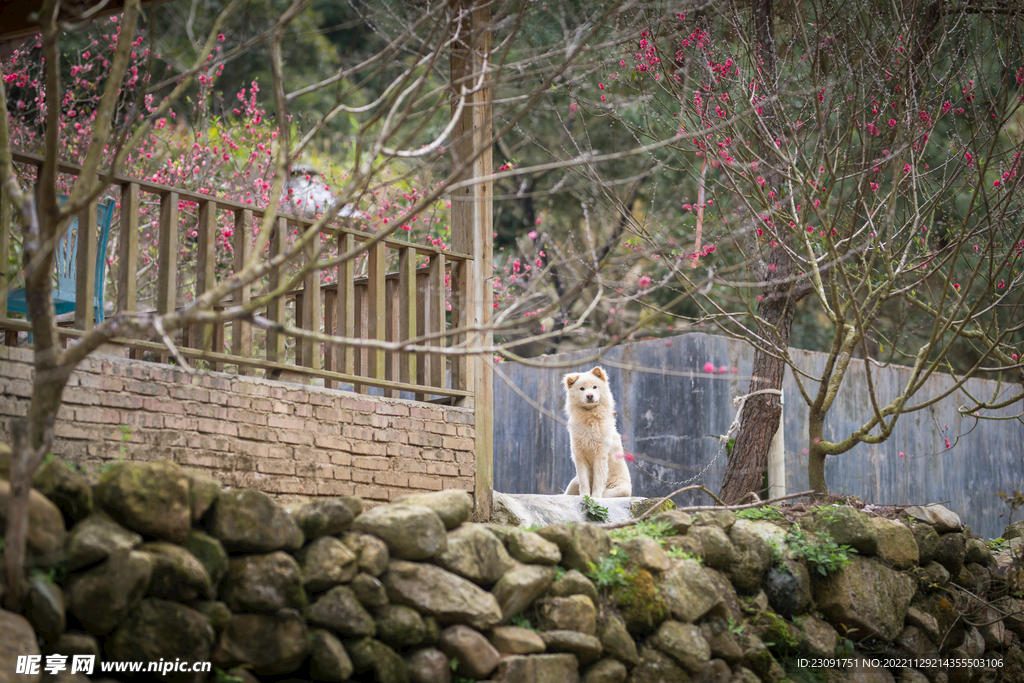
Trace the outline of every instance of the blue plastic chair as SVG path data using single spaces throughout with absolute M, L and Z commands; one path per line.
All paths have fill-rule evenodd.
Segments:
M 55 255 L 55 266 L 57 282 L 53 294 L 55 313 L 60 316 L 74 311 L 76 306 L 76 268 L 79 231 L 77 215 L 72 221 L 70 226 L 58 243 Z M 98 205 L 97 216 L 100 231 L 95 268 L 95 288 L 94 309 L 96 322 L 101 323 L 104 319 L 104 290 L 107 242 L 115 206 L 113 200 Z M 27 314 L 26 289 L 20 288 L 8 292 L 8 311 Z M 59 199 L 62 206 L 67 199 L 67 195 L 60 195 Z

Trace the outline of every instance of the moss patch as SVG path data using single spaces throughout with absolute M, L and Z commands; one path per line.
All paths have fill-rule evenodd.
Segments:
M 655 505 L 659 499 L 655 498 L 649 498 L 631 504 L 630 511 L 632 518 L 636 519 L 651 510 Z M 677 508 L 677 506 L 671 500 L 667 500 L 658 507 L 656 511 L 652 512 L 651 516 L 662 512 L 666 512 Z

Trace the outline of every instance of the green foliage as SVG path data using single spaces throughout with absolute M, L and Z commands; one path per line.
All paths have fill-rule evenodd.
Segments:
M 668 556 L 673 559 L 686 560 L 693 560 L 703 565 L 703 559 L 702 557 L 691 552 L 678 547 L 671 547 L 666 551 Z
M 243 678 L 235 674 L 238 669 L 233 669 L 229 671 L 226 671 L 219 668 L 214 668 L 214 679 L 215 683 L 243 683 Z
M 535 532 L 543 528 L 543 525 L 533 524 L 528 526 L 524 525 L 521 527 L 524 531 L 529 532 Z
M 523 613 L 519 613 L 510 618 L 510 623 L 515 626 L 533 631 L 537 631 L 528 617 L 526 617 Z
M 588 496 L 583 496 L 582 509 L 588 520 L 601 523 L 608 521 L 608 509 L 598 504 L 595 500 Z
M 742 633 L 745 628 L 745 624 L 737 623 L 734 618 L 730 616 L 727 621 L 727 628 L 730 633 L 734 635 L 738 635 Z
M 628 556 L 618 548 L 613 547 L 609 555 L 601 559 L 600 564 L 590 563 L 587 576 L 593 580 L 599 590 L 609 591 L 615 587 L 625 587 L 627 578 L 625 567 Z
M 821 576 L 826 576 L 836 571 L 844 565 L 850 563 L 849 555 L 854 552 L 848 545 L 837 545 L 829 534 L 820 533 L 813 539 L 808 537 L 806 532 L 796 525 L 788 532 L 786 540 L 789 551 L 793 557 L 803 557 L 812 569 L 816 569 Z
M 1006 539 L 999 537 L 1000 538 L 989 539 L 985 541 L 986 547 L 987 547 L 994 552 L 1000 552 L 1007 543 Z
M 734 514 L 738 519 L 757 520 L 765 520 L 782 519 L 783 515 L 775 508 L 770 506 L 762 506 L 758 508 L 752 508 L 738 511 Z
M 564 577 L 567 571 L 564 567 L 560 566 L 556 566 L 555 571 L 555 581 L 556 581 Z
M 651 538 L 662 544 L 667 536 L 674 535 L 669 524 L 664 522 L 659 522 L 648 520 L 642 520 L 634 524 L 609 531 L 609 536 L 615 541 L 623 542 L 635 538 L 643 536 Z

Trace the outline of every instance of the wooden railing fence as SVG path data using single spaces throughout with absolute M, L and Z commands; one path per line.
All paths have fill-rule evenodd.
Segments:
M 264 312 L 270 321 L 293 324 L 296 328 L 351 338 L 398 342 L 432 334 L 427 344 L 440 347 L 461 341 L 449 332 L 447 305 L 450 301 L 452 322 L 468 319 L 460 307 L 470 299 L 472 255 L 388 238 L 369 246 L 360 257 L 323 272 L 312 271 L 303 278 L 303 286 L 270 301 Z M 227 370 L 249 375 L 260 369 L 269 377 L 321 378 L 329 389 L 351 384 L 358 393 L 379 386 L 389 397 L 408 391 L 420 400 L 454 400 L 472 395 L 464 362 L 436 353 L 394 352 L 351 345 L 328 344 L 255 328 L 246 320 L 237 320 L 183 330 L 177 337 L 183 356 L 205 361 L 211 370 Z M 139 312 L 140 218 L 143 201 L 158 202 L 156 291 L 148 310 L 169 313 L 184 304 L 181 253 L 183 222 L 180 207 L 189 201 L 198 207 L 194 295 L 198 297 L 216 284 L 217 229 L 226 212 L 232 221 L 233 270 L 239 271 L 252 253 L 255 227 L 264 221 L 264 210 L 238 202 L 130 178 L 114 177 L 109 195 L 119 200 L 115 312 Z M 308 260 L 334 253 L 345 253 L 374 235 L 338 224 L 321 228 L 321 240 L 313 240 L 301 258 L 272 273 L 265 283 L 254 283 L 236 291 L 237 304 L 245 304 L 277 287 Z M 85 210 L 79 219 L 93 248 L 78 248 L 76 303 L 73 325 L 60 328 L 65 339 L 81 336 L 94 326 L 93 291 L 105 283 L 95 283 L 96 210 Z M 286 249 L 288 232 L 311 230 L 314 220 L 280 213 L 268 247 L 270 258 Z M 17 332 L 29 330 L 28 322 L 7 317 L 7 273 L 0 273 L 0 325 L 8 345 L 17 343 Z M 132 357 L 168 360 L 167 348 L 153 340 L 120 340 Z M 0 254 L 6 267 L 10 250 L 10 232 L 15 216 L 6 198 L 0 206 Z M 14 154 L 15 163 L 38 169 L 44 160 L 36 155 Z M 80 169 L 72 164 L 61 164 L 60 172 L 75 177 Z M 231 298 L 218 304 L 222 308 L 236 304 Z M 445 280 L 452 284 L 449 298 Z

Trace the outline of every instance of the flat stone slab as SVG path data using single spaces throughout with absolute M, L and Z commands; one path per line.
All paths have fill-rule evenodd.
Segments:
M 493 520 L 498 523 L 519 526 L 544 526 L 557 522 L 582 522 L 589 521 L 582 509 L 583 496 L 524 494 L 508 494 L 495 491 L 493 495 Z M 602 506 L 608 509 L 608 522 L 621 522 L 633 519 L 633 510 L 637 504 L 644 502 L 646 498 L 639 497 L 619 498 L 594 499 Z

